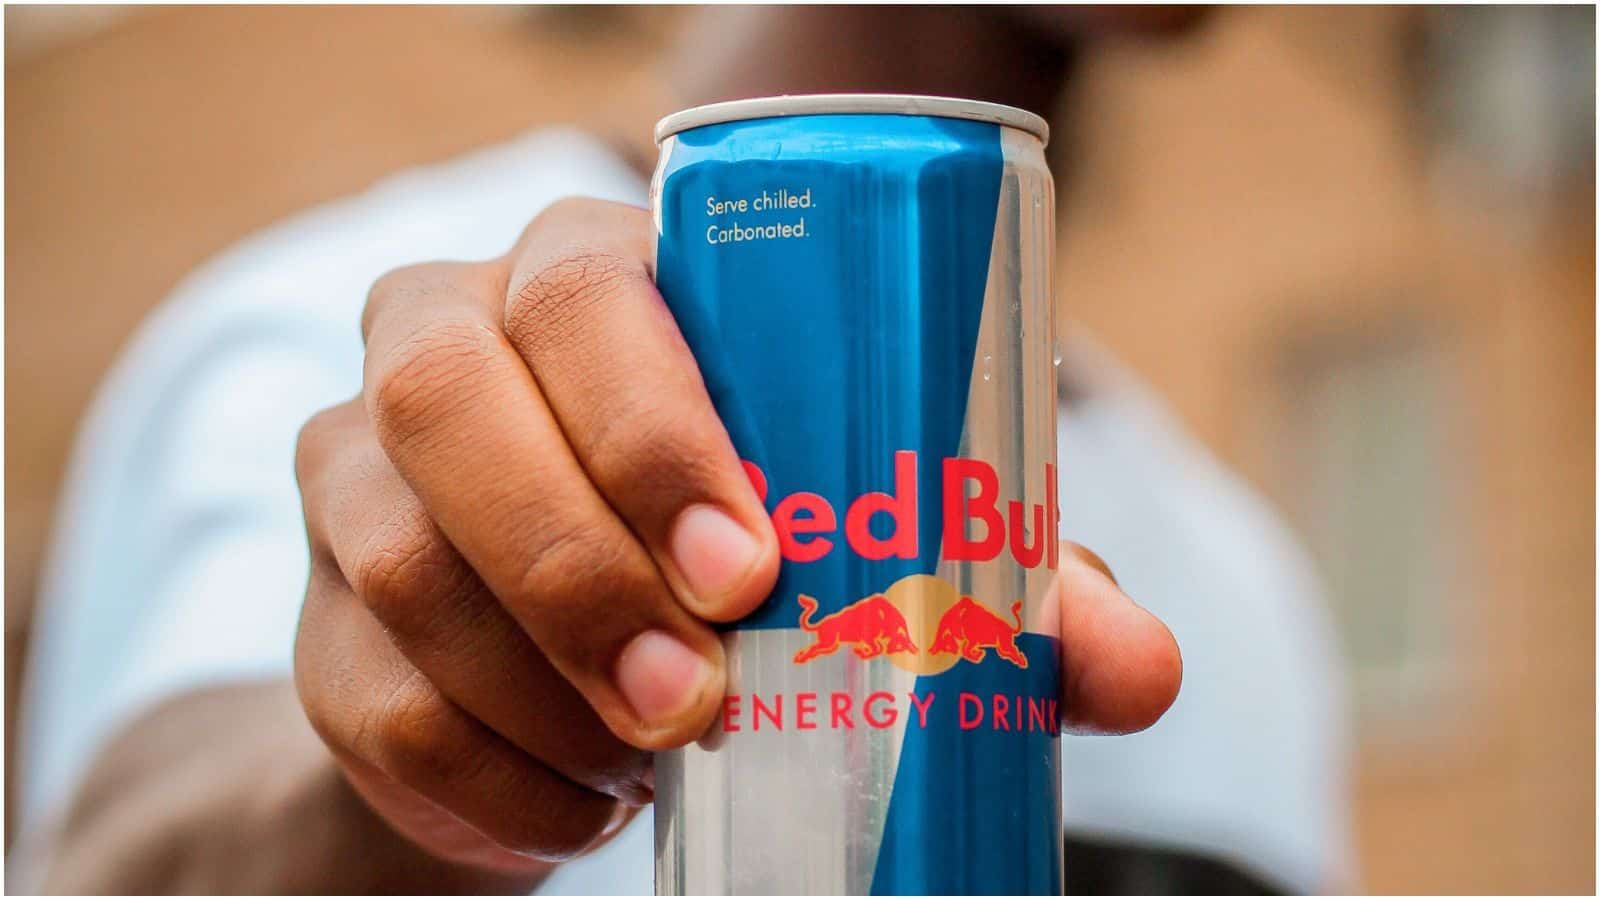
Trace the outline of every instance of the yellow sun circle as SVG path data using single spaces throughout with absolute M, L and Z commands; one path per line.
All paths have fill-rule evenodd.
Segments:
M 937 625 L 944 613 L 961 598 L 954 585 L 932 575 L 914 574 L 900 579 L 883 592 L 886 600 L 904 615 L 909 633 L 917 649 L 915 653 L 899 652 L 888 654 L 889 660 L 896 666 L 919 675 L 937 674 L 951 668 L 960 657 L 952 653 L 934 655 L 927 651 L 935 639 Z

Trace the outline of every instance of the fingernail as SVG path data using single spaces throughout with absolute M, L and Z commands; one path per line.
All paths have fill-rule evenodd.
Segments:
M 645 722 L 652 725 L 670 723 L 675 716 L 695 705 L 704 691 L 711 672 L 711 665 L 703 658 L 667 632 L 654 630 L 639 635 L 624 648 L 617 662 L 616 675 L 618 687 L 637 715 Z
M 701 504 L 690 507 L 680 514 L 673 528 L 670 539 L 672 559 L 698 601 L 714 601 L 722 599 L 742 585 L 757 561 L 761 544 L 734 520 L 714 506 Z

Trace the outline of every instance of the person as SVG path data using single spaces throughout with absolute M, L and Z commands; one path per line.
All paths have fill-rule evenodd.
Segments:
M 712 624 L 735 618 L 765 597 L 778 568 L 775 539 L 650 277 L 653 244 L 639 157 L 582 132 L 552 128 L 411 173 L 271 228 L 198 270 L 136 337 L 107 379 L 79 438 L 48 567 L 24 706 L 22 837 L 10 860 L 14 884 L 62 892 L 649 891 L 651 752 L 691 741 L 712 722 L 725 677 Z M 1264 505 L 1176 426 L 1153 398 L 1085 335 L 1074 336 L 1064 353 L 1061 502 L 1067 542 L 1061 568 L 1068 887 L 1096 891 L 1309 891 L 1346 885 L 1343 706 L 1338 670 L 1309 565 Z M 765 8 L 707 11 L 674 71 L 685 105 L 743 95 L 870 90 L 967 96 L 1049 111 L 1078 41 L 1107 29 L 1166 29 L 1187 16 L 1167 11 Z

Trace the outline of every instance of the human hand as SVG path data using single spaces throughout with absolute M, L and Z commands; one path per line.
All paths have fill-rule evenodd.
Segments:
M 700 736 L 716 717 L 724 690 L 724 654 L 712 624 L 736 620 L 759 606 L 776 582 L 780 551 L 771 525 L 710 402 L 693 358 L 652 282 L 653 228 L 643 208 L 569 199 L 538 216 L 507 255 L 483 263 L 433 263 L 397 270 L 374 285 L 362 321 L 367 345 L 363 394 L 313 417 L 302 432 L 297 461 L 313 566 L 296 648 L 296 684 L 305 712 L 353 786 L 395 829 L 437 857 L 532 876 L 601 844 L 652 798 L 651 751 L 680 746 Z M 1068 544 L 1058 576 L 1066 726 L 1081 730 L 1129 732 L 1153 723 L 1175 698 L 1182 666 L 1166 626 L 1131 602 L 1085 550 Z

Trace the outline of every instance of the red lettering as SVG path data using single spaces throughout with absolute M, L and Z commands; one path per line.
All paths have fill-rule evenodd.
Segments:
M 1056 470 L 1053 464 L 1046 462 L 1045 469 L 1046 506 L 1048 513 L 1047 534 L 1046 539 L 1048 568 L 1052 570 L 1058 569 L 1059 561 L 1059 533 L 1060 513 L 1057 492 Z
M 852 702 L 852 698 L 848 693 L 836 692 L 831 695 L 831 728 L 836 729 L 842 727 L 848 729 L 853 729 L 853 723 L 849 715 Z
M 782 730 L 782 694 L 774 695 L 775 705 L 770 708 L 766 707 L 759 694 L 752 694 L 753 712 L 753 721 L 752 730 L 759 731 L 762 713 L 765 712 L 775 729 Z
M 944 533 L 943 546 L 945 558 L 952 561 L 987 561 L 997 557 L 1005 543 L 1005 525 L 995 506 L 999 490 L 997 475 L 992 467 L 980 461 L 961 458 L 946 458 L 942 468 Z M 967 521 L 975 518 L 985 525 L 985 536 L 977 540 L 967 539 Z M 978 495 L 966 497 L 966 483 L 969 479 L 977 481 L 979 488 Z
M 852 730 L 856 727 L 850 711 L 858 698 L 861 719 L 867 727 L 880 730 L 895 727 L 903 714 L 910 716 L 914 710 L 916 727 L 926 729 L 936 694 L 932 692 L 922 695 L 914 691 L 905 692 L 910 709 L 902 710 L 894 693 L 878 690 L 860 698 L 847 691 L 833 691 L 828 694 L 828 724 L 823 726 L 818 717 L 821 712 L 820 693 L 809 691 L 795 693 L 790 727 L 800 730 L 815 730 L 823 727 Z M 958 696 L 957 720 L 960 730 L 973 730 L 987 725 L 997 731 L 1060 733 L 1059 700 L 1047 697 L 990 694 L 987 701 L 983 695 L 963 691 Z M 722 726 L 724 731 L 759 730 L 764 726 L 781 732 L 784 728 L 783 695 L 751 693 L 748 698 L 751 704 L 749 729 L 740 720 L 744 694 L 725 695 L 722 704 Z
M 970 730 L 977 727 L 982 721 L 984 709 L 981 700 L 974 694 L 967 692 L 962 692 L 959 696 L 959 727 L 963 730 Z M 976 711 L 975 716 L 969 719 L 967 713 L 969 701 Z
M 895 495 L 876 492 L 863 494 L 849 506 L 846 516 L 846 534 L 849 545 L 857 554 L 868 560 L 881 560 L 894 556 L 904 559 L 915 559 L 918 551 L 916 456 L 913 451 L 896 451 L 895 456 Z M 873 515 L 880 512 L 888 513 L 893 524 L 890 537 L 880 540 L 871 533 L 870 525 Z
M 801 730 L 813 730 L 817 727 L 814 719 L 809 718 L 815 714 L 817 694 L 813 692 L 805 692 L 796 694 L 796 727 Z
M 763 472 L 755 463 L 748 461 L 742 461 L 742 466 L 760 501 L 764 503 L 766 499 L 768 487 L 767 481 Z
M 827 538 L 817 537 L 807 540 L 799 540 L 796 535 L 832 532 L 837 526 L 835 513 L 828 501 L 815 493 L 799 492 L 783 498 L 771 515 L 783 558 L 793 562 L 812 562 L 822 558 L 833 548 L 833 542 Z
M 1053 570 L 1059 568 L 1059 533 L 1060 515 L 1056 467 L 1045 463 L 1045 503 L 1029 505 L 1020 500 L 1008 500 L 1002 509 L 998 476 L 994 467 L 978 459 L 955 457 L 942 460 L 942 541 L 945 558 L 954 561 L 991 561 L 1008 548 L 1020 566 L 1031 569 L 1043 563 Z M 894 492 L 873 491 L 856 496 L 844 511 L 844 538 L 852 553 L 873 562 L 890 558 L 915 559 L 920 548 L 917 454 L 907 449 L 894 452 Z M 816 562 L 832 551 L 836 542 L 831 536 L 839 527 L 838 515 L 829 500 L 814 492 L 797 492 L 781 498 L 770 514 L 784 560 L 795 562 Z M 762 468 L 747 460 L 741 463 L 751 484 L 763 504 L 768 500 L 769 484 Z M 880 539 L 871 528 L 878 514 L 888 515 L 889 536 Z M 969 482 L 976 482 L 976 491 L 969 497 Z
M 928 709 L 935 696 L 932 692 L 920 701 L 915 692 L 908 692 L 908 696 L 913 707 L 917 710 L 918 716 L 918 726 L 925 729 Z
M 898 717 L 898 709 L 893 705 L 894 701 L 893 695 L 887 692 L 875 692 L 868 695 L 862 707 L 863 718 L 869 726 L 880 729 L 887 728 L 894 725 Z M 890 704 L 886 715 L 879 719 L 873 715 L 874 701 L 886 702 Z
M 1026 544 L 1025 509 L 1021 502 L 1013 500 L 1009 502 L 1008 507 L 1010 522 L 1010 545 L 1012 554 L 1021 567 L 1030 568 L 1038 566 L 1044 557 L 1046 536 L 1045 531 L 1045 511 L 1043 505 L 1037 504 L 1032 505 L 1034 542 L 1032 546 Z

